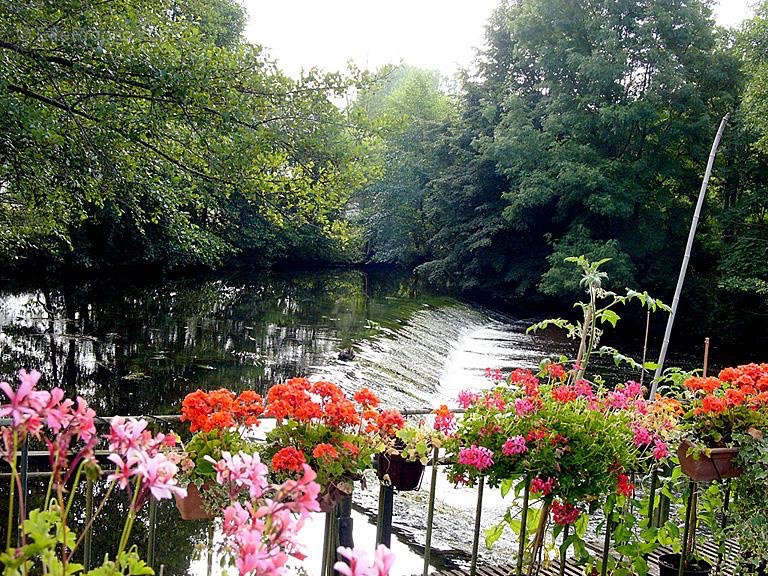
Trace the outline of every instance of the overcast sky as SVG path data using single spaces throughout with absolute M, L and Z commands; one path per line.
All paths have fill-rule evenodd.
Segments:
M 437 69 L 448 76 L 472 61 L 474 47 L 482 45 L 485 22 L 498 0 L 242 0 L 249 14 L 247 33 L 249 40 L 267 47 L 286 72 L 295 75 L 303 68 L 317 66 L 327 70 L 343 70 L 348 60 L 354 60 L 360 67 L 373 68 L 388 63 L 406 62 L 424 68 Z M 752 0 L 719 0 L 716 12 L 717 22 L 729 26 L 736 26 L 751 13 Z

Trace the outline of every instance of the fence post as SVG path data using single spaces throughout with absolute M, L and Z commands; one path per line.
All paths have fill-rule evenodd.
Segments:
M 519 537 L 517 562 L 516 571 L 516 576 L 522 576 L 523 572 L 524 556 L 527 538 L 527 520 L 530 495 L 530 480 L 526 477 L 523 498 L 523 506 L 521 514 L 521 525 Z
M 436 491 L 436 485 L 438 470 L 438 463 L 439 449 L 435 447 L 433 451 L 432 462 L 431 479 L 429 497 L 425 545 L 423 572 L 423 576 L 428 576 L 431 553 L 431 548 L 432 534 L 434 515 L 434 510 Z
M 338 545 L 351 548 L 354 548 L 353 533 L 353 520 L 351 516 L 352 506 L 352 498 L 351 494 L 345 494 L 340 501 L 338 507 Z
M 150 496 L 149 505 L 149 524 L 147 550 L 147 564 L 154 569 L 155 559 L 156 524 L 157 508 L 157 501 L 154 497 Z
M 393 498 L 394 490 L 392 485 L 380 484 L 378 508 L 376 544 L 383 544 L 390 548 L 391 542 L 392 525 L 393 515 Z
M 92 534 L 93 529 L 93 525 L 92 521 L 93 517 L 93 481 L 89 477 L 86 482 L 85 519 L 87 528 L 84 536 L 83 549 L 84 566 L 86 571 L 91 569 Z
M 470 572 L 470 576 L 476 576 L 477 561 L 478 553 L 479 539 L 481 524 L 482 507 L 484 484 L 484 476 L 480 476 L 478 486 L 476 512 L 474 529 L 474 533 L 472 551 Z

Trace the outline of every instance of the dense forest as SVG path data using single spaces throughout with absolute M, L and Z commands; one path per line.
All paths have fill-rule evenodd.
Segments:
M 722 115 L 730 114 L 700 226 L 684 303 L 700 329 L 763 324 L 768 310 L 768 73 L 768 1 L 737 31 L 716 26 L 708 0 L 504 0 L 493 13 L 474 64 L 456 79 L 402 65 L 371 71 L 326 72 L 312 69 L 293 79 L 280 71 L 265 49 L 244 40 L 245 11 L 233 0 L 31 0 L 0 4 L 0 260 L 7 271 L 29 268 L 103 270 L 114 266 L 218 267 L 244 260 L 266 266 L 281 262 L 384 263 L 409 267 L 434 287 L 501 304 L 566 300 L 576 287 L 564 257 L 576 254 L 611 259 L 607 269 L 615 286 L 641 286 L 666 298 L 672 293 L 708 151 Z

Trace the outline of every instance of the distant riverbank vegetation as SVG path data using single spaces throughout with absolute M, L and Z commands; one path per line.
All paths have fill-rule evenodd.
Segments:
M 224 266 L 244 258 L 261 265 L 302 262 L 395 264 L 409 268 L 434 287 L 505 305 L 518 301 L 567 301 L 577 288 L 564 260 L 570 254 L 612 259 L 606 266 L 615 287 L 640 285 L 665 299 L 672 293 L 695 200 L 712 139 L 722 115 L 731 114 L 706 201 L 683 302 L 683 316 L 701 332 L 728 326 L 750 330 L 765 323 L 768 295 L 768 2 L 736 31 L 717 27 L 706 0 L 507 0 L 500 3 L 487 24 L 486 40 L 471 68 L 454 79 L 404 65 L 341 74 L 310 70 L 297 79 L 282 73 L 265 50 L 244 40 L 245 11 L 231 0 L 29 1 L 0 6 L 0 260 L 6 269 L 34 266 L 99 271 L 118 266 L 150 265 L 168 269 Z

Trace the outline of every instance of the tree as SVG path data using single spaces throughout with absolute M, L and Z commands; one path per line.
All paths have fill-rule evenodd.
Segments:
M 64 0 L 3 3 L 0 12 L 0 249 L 5 260 L 40 259 L 86 266 L 149 262 L 173 266 L 218 265 L 233 254 L 256 253 L 264 263 L 288 253 L 312 255 L 339 246 L 348 236 L 343 216 L 349 191 L 366 179 L 360 137 L 332 100 L 347 90 L 349 80 L 312 71 L 295 81 L 280 73 L 261 48 L 243 41 L 244 10 L 231 0 Z
M 436 233 L 430 246 L 435 257 L 420 268 L 428 278 L 499 299 L 538 292 L 559 297 L 575 287 L 563 263 L 566 256 L 583 254 L 593 259 L 612 258 L 607 270 L 617 284 L 670 288 L 675 275 L 677 247 L 683 245 L 686 225 L 712 135 L 723 113 L 736 106 L 738 61 L 723 48 L 707 2 L 643 0 L 522 0 L 501 3 L 487 27 L 487 45 L 476 62 L 477 73 L 465 78 L 461 125 L 445 138 L 442 155 L 443 166 L 432 181 L 431 212 Z
M 444 124 L 452 119 L 455 109 L 454 100 L 443 91 L 442 80 L 439 73 L 405 66 L 382 70 L 380 81 L 361 93 L 354 105 L 354 111 L 376 130 L 378 137 L 376 149 L 381 175 L 356 193 L 361 211 L 359 220 L 364 231 L 368 260 L 375 262 L 392 262 L 411 267 L 424 261 L 428 255 L 428 240 L 432 232 L 426 217 L 424 203 L 425 187 L 435 170 L 431 148 L 435 138 Z

